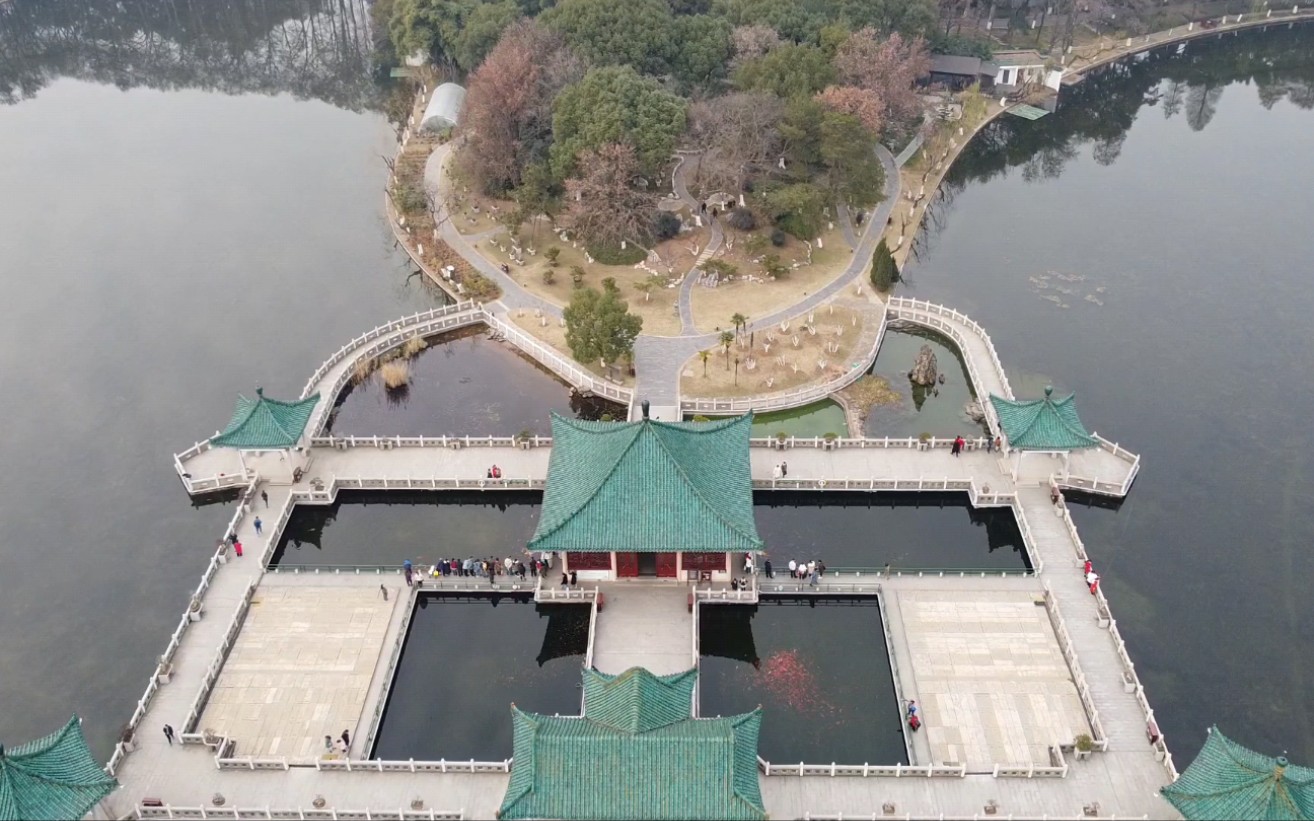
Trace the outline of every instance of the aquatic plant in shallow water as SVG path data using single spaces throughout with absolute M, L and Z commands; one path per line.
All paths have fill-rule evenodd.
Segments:
M 410 378 L 410 369 L 408 363 L 403 360 L 393 360 L 383 364 L 380 370 L 385 387 L 390 390 L 398 389 L 409 384 Z

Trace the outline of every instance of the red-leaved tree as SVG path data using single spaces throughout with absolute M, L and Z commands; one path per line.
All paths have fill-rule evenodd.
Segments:
M 833 59 L 841 84 L 859 87 L 871 92 L 884 103 L 884 122 L 905 123 L 921 115 L 921 103 L 914 87 L 915 80 L 929 72 L 930 59 L 926 44 L 920 36 L 907 41 L 896 32 L 884 39 L 874 28 L 866 27 L 849 36 L 839 47 Z
M 829 109 L 854 116 L 874 135 L 879 134 L 884 123 L 885 103 L 875 91 L 857 86 L 832 86 L 828 87 L 817 95 L 817 99 Z
M 508 27 L 497 44 L 471 76 L 460 125 L 462 141 L 457 160 L 472 184 L 485 191 L 499 194 L 520 185 L 523 169 L 541 154 L 551 132 L 551 102 L 564 86 L 578 80 L 584 73 L 584 63 L 566 47 L 560 36 L 532 20 L 521 20 Z

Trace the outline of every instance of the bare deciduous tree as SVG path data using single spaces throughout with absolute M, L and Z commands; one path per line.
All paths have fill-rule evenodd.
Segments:
M 849 37 L 838 49 L 834 61 L 841 83 L 860 87 L 875 93 L 884 103 L 885 120 L 907 121 L 920 116 L 922 105 L 914 86 L 915 80 L 929 72 L 930 60 L 925 41 L 919 36 L 908 41 L 896 32 L 885 39 L 873 28 L 868 27 L 860 30 Z
M 698 172 L 705 188 L 738 192 L 746 172 L 752 167 L 770 163 L 781 151 L 781 139 L 778 126 L 784 113 L 784 103 L 773 94 L 757 92 L 738 92 L 695 103 L 689 109 L 689 140 L 696 147 L 705 150 Z
M 589 244 L 616 247 L 623 241 L 634 242 L 645 239 L 648 233 L 652 207 L 651 196 L 633 186 L 633 182 L 640 174 L 640 167 L 633 147 L 622 143 L 608 143 L 597 149 L 584 151 L 578 159 L 578 176 L 565 180 L 567 208 L 566 217 L 567 225 Z

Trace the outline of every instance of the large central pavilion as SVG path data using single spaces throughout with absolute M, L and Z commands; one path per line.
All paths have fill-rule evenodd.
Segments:
M 650 420 L 617 423 L 580 421 L 552 415 L 553 443 L 540 521 L 528 548 L 535 551 L 555 551 L 566 555 L 565 569 L 589 580 L 641 577 L 724 580 L 729 577 L 735 553 L 760 552 L 763 546 L 754 522 L 749 447 L 752 415 L 711 422 L 662 422 Z

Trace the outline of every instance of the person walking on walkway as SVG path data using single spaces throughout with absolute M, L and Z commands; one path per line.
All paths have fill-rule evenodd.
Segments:
M 334 741 L 331 736 L 327 735 L 324 737 L 325 741 L 325 749 L 326 753 L 332 752 L 334 747 Z
M 174 741 L 174 728 L 167 723 L 163 725 L 163 733 L 167 740 L 169 745 L 172 746 Z
M 767 578 L 770 579 L 774 578 L 773 571 L 773 567 L 771 561 L 768 559 L 764 559 L 764 571 Z
M 965 444 L 965 440 L 961 436 L 957 436 L 954 441 L 951 450 L 951 454 L 958 457 L 961 453 Z
M 573 588 L 578 586 L 577 577 L 577 571 L 573 570 L 570 573 L 570 584 Z
M 344 752 L 349 751 L 350 745 L 350 738 L 348 730 L 344 729 L 340 737 L 343 743 L 344 747 Z
M 385 602 L 389 600 L 387 588 L 385 585 L 381 584 L 380 587 L 380 591 Z
M 269 507 L 269 498 L 267 490 L 261 490 L 261 497 L 267 510 Z
M 781 469 L 782 477 L 788 477 L 788 469 L 787 462 L 782 461 L 780 465 Z
M 256 516 L 253 523 L 257 535 L 262 535 L 262 521 L 259 516 Z
M 234 539 L 233 543 L 233 547 L 236 555 L 239 558 L 243 556 L 243 548 L 240 540 Z
M 788 568 L 791 578 L 797 578 L 797 570 L 798 568 L 796 560 L 790 560 L 788 564 Z

